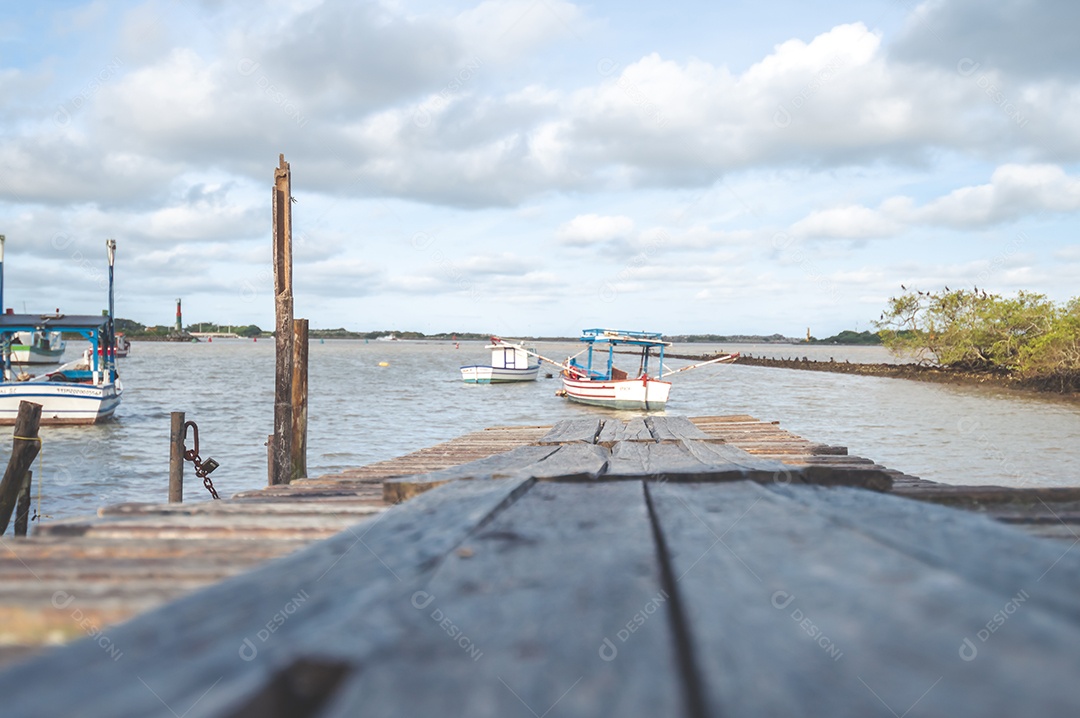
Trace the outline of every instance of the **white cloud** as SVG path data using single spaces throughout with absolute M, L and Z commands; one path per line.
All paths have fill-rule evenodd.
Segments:
M 989 183 L 959 188 L 944 196 L 918 207 L 911 197 L 897 196 L 886 199 L 875 209 L 857 205 L 814 211 L 791 226 L 791 233 L 808 238 L 868 239 L 894 236 L 917 225 L 967 230 L 974 230 L 1018 220 L 1029 216 L 1047 213 L 1071 213 L 1080 210 L 1080 178 L 1068 175 L 1059 165 L 1002 165 L 994 171 Z
M 634 221 L 627 216 L 603 216 L 595 214 L 585 214 L 576 217 L 560 226 L 556 232 L 556 237 L 561 244 L 572 246 L 592 246 L 626 240 L 634 230 Z
M 988 184 L 962 188 L 915 211 L 913 219 L 923 223 L 965 228 L 971 228 L 1015 220 L 1030 214 L 1045 212 L 1072 212 L 1080 209 L 1080 178 L 1070 176 L 1058 165 L 1002 165 L 995 170 Z
M 865 239 L 891 236 L 899 230 L 899 225 L 885 216 L 881 212 L 859 206 L 848 206 L 837 208 L 815 211 L 792 226 L 791 231 L 798 236 L 813 238 Z

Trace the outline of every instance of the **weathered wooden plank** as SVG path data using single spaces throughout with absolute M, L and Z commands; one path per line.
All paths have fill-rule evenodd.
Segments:
M 649 416 L 644 419 L 645 423 L 654 439 L 659 442 L 676 442 L 682 440 L 716 441 L 717 439 L 704 431 L 684 416 L 658 417 Z
M 691 649 L 708 714 L 730 716 L 811 715 L 1072 715 L 1080 705 L 1074 677 L 1080 666 L 1080 624 L 1059 614 L 1042 596 L 1042 586 L 1006 580 L 972 583 L 965 567 L 975 563 L 989 570 L 1004 564 L 1026 564 L 1032 551 L 1051 561 L 1062 553 L 1057 546 L 1015 536 L 978 545 L 966 540 L 946 562 L 930 564 L 910 548 L 942 532 L 938 520 L 912 521 L 901 542 L 895 533 L 889 543 L 836 517 L 843 511 L 821 513 L 805 501 L 777 501 L 775 490 L 791 496 L 848 497 L 861 508 L 879 506 L 878 523 L 904 500 L 857 490 L 791 486 L 770 489 L 746 482 L 728 484 L 646 484 L 688 624 Z M 978 634 L 1000 614 L 1008 623 L 984 642 Z M 960 532 L 986 521 L 951 511 Z M 1074 598 L 1080 588 L 1075 560 L 1067 568 Z
M 180 540 L 151 540 L 130 542 L 85 538 L 73 541 L 65 537 L 34 537 L 24 541 L 6 543 L 0 553 L 0 561 L 9 561 L 25 565 L 31 571 L 35 561 L 69 557 L 74 560 L 87 561 L 101 560 L 105 561 L 135 558 L 166 559 L 175 557 L 206 556 L 206 545 Z M 252 562 L 281 555 L 305 546 L 310 542 L 299 539 L 291 542 L 277 541 L 270 544 L 255 543 L 241 539 L 232 539 L 215 544 L 213 556 L 252 557 Z
M 620 484 L 540 484 L 447 558 L 429 582 L 403 597 L 386 612 L 404 628 L 398 642 L 372 655 L 341 690 L 324 718 L 363 715 L 510 717 L 514 716 L 671 716 L 683 712 L 680 677 L 668 613 L 668 595 L 661 583 L 652 531 L 639 481 Z M 373 615 L 371 622 L 388 620 Z
M 1013 488 L 995 486 L 973 486 L 934 484 L 930 482 L 921 482 L 915 487 L 904 490 L 904 495 L 921 500 L 950 505 L 981 505 L 988 506 L 1005 504 L 1040 505 L 1044 503 L 1053 505 L 1065 502 L 1080 502 L 1080 488 L 1072 487 Z
M 759 458 L 736 446 L 729 444 L 719 444 L 692 440 L 683 442 L 682 446 L 692 455 L 704 464 L 733 464 L 765 472 L 779 472 L 790 471 L 790 467 L 785 466 L 781 461 Z
M 846 446 L 819 444 L 813 444 L 811 447 L 811 455 L 830 455 L 843 456 L 848 454 L 848 449 Z
M 280 668 L 298 662 L 293 656 L 304 636 L 332 634 L 341 630 L 342 613 L 362 616 L 394 594 L 401 582 L 416 580 L 533 484 L 532 480 L 498 482 L 457 482 L 433 491 L 303 551 L 214 586 L 107 631 L 107 639 L 84 640 L 0 672 L 0 694 L 5 696 L 5 713 L 22 716 L 172 716 L 186 714 L 196 706 L 199 715 L 234 715 L 239 700 L 260 692 L 279 675 Z M 365 636 L 339 635 L 355 653 L 394 638 L 375 629 Z M 78 609 L 77 596 L 65 609 Z M 122 654 L 121 661 L 109 647 Z
M 608 450 L 593 444 L 578 443 L 522 447 L 513 451 L 430 474 L 387 480 L 384 484 L 384 499 L 389 502 L 396 503 L 443 484 L 456 480 L 523 478 L 549 479 L 566 481 L 595 479 L 605 470 L 609 456 Z
M 370 501 L 328 501 L 322 502 L 283 502 L 279 503 L 228 501 L 210 501 L 181 504 L 159 504 L 132 502 L 110 505 L 98 510 L 99 517 L 116 516 L 192 516 L 199 515 L 222 516 L 315 516 L 319 515 L 342 516 L 366 516 L 384 511 L 386 507 L 381 502 L 377 505 Z
M 557 444 L 540 446 L 524 446 L 510 451 L 438 471 L 414 476 L 390 479 L 383 482 L 383 499 L 390 503 L 399 503 L 419 494 L 455 480 L 487 478 L 503 478 L 520 475 L 529 467 L 542 461 L 559 449 Z
M 652 444 L 640 442 L 619 442 L 613 446 L 611 460 L 602 480 L 646 479 L 652 481 L 735 481 L 748 479 L 761 481 L 788 480 L 799 473 L 778 462 L 758 460 L 732 448 L 730 455 L 738 454 L 735 461 L 719 452 L 715 454 L 703 453 L 696 455 L 689 446 L 700 443 L 703 447 L 712 445 L 691 441 L 674 444 Z M 727 445 L 719 445 L 719 449 L 728 449 Z
M 624 441 L 657 442 L 643 417 L 636 417 L 624 422 L 612 419 L 605 422 L 603 427 L 595 442 L 606 447 L 612 447 L 615 443 Z
M 514 475 L 521 477 L 527 476 L 543 480 L 553 479 L 560 480 L 586 481 L 594 480 L 604 472 L 610 458 L 610 450 L 594 444 L 567 444 L 559 447 L 558 450 L 537 463 L 524 468 Z
M 247 539 L 267 540 L 308 536 L 312 538 L 326 538 L 357 522 L 360 517 L 353 515 L 297 515 L 293 516 L 255 515 L 222 515 L 205 514 L 189 516 L 178 515 L 115 517 L 61 520 L 42 525 L 36 531 L 43 536 L 85 536 L 105 538 L 141 540 L 147 538 L 221 539 L 242 536 Z
M 1037 596 L 1041 609 L 1054 611 L 1066 619 L 1080 624 L 1080 605 L 1076 598 L 1080 591 L 1080 552 L 1062 551 L 1058 545 L 1041 543 L 1016 529 L 979 515 L 894 497 L 883 503 L 874 494 L 842 490 L 793 491 L 786 487 L 769 487 L 775 492 L 814 510 L 836 524 L 867 535 L 883 545 L 908 554 L 929 566 L 947 568 L 991 592 L 1012 594 L 1023 588 Z
M 601 429 L 603 420 L 596 418 L 586 418 L 584 419 L 573 419 L 561 420 L 555 423 L 551 430 L 536 442 L 541 445 L 571 443 L 595 443 L 596 438 Z

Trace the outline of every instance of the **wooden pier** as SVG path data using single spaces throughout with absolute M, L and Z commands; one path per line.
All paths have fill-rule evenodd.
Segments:
M 10 663 L 0 676 L 5 715 L 209 716 L 469 715 L 474 716 L 723 715 L 1076 715 L 1080 704 L 1074 679 L 1080 659 L 1080 489 L 1010 489 L 928 483 L 747 416 L 584 419 L 543 426 L 492 428 L 379 464 L 236 495 L 230 501 L 176 505 L 126 504 L 104 508 L 98 517 L 46 523 L 30 539 L 3 539 L 0 636 Z M 39 645 L 86 636 L 84 640 L 36 656 Z

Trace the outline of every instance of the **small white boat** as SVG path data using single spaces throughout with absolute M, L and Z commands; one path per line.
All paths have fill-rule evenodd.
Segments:
M 660 333 L 603 329 L 585 329 L 581 338 L 587 345 L 585 362 L 581 363 L 573 356 L 562 365 L 563 388 L 557 393 L 574 402 L 622 410 L 664 410 L 669 397 L 672 383 L 663 379 L 669 375 L 709 364 L 734 361 L 739 354 L 729 354 L 699 364 L 664 372 L 664 349 L 672 344 L 663 340 Z M 618 345 L 640 348 L 640 362 L 637 374 L 632 377 L 628 373 L 613 366 L 615 349 Z M 650 363 L 656 351 L 656 375 L 650 375 Z M 595 351 L 596 346 L 607 347 L 606 357 Z
M 130 354 L 131 342 L 123 333 L 117 333 L 115 339 L 114 355 L 118 358 L 125 358 Z
M 490 365 L 472 365 L 460 367 L 462 378 L 466 383 L 482 384 L 536 381 L 539 371 L 539 362 L 533 363 L 530 358 L 530 350 L 516 345 L 504 345 L 497 342 L 484 347 L 492 351 Z
M 41 424 L 92 424 L 112 416 L 120 402 L 123 388 L 116 370 L 115 352 L 101 350 L 115 345 L 113 313 L 113 269 L 115 254 L 115 240 L 107 240 L 109 271 L 109 310 L 107 314 L 93 315 L 34 315 L 0 314 L 0 425 L 11 425 L 15 423 L 21 401 L 25 400 L 42 405 Z M 79 359 L 40 376 L 32 376 L 13 367 L 11 352 L 11 338 L 21 333 L 38 331 L 48 334 L 61 332 L 79 334 L 91 344 Z M 0 293 L 2 288 L 2 235 L 0 235 Z
M 21 365 L 47 365 L 60 363 L 66 347 L 66 343 L 61 332 L 47 332 L 39 330 L 16 333 L 12 338 L 12 342 L 10 347 L 12 364 Z

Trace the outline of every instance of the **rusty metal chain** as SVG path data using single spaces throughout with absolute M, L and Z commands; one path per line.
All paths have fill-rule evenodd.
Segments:
M 197 477 L 202 478 L 204 486 L 215 500 L 220 498 L 209 476 L 220 464 L 211 458 L 202 461 L 199 455 L 199 437 L 197 424 L 193 421 L 187 421 L 184 425 L 184 459 L 193 463 Z M 191 427 L 193 435 L 193 448 L 189 450 L 186 446 L 186 442 L 188 427 Z

